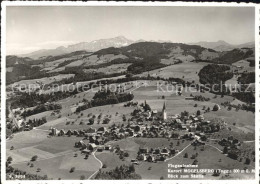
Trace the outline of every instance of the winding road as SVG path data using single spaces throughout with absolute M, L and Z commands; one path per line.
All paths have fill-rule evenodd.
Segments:
M 99 170 L 100 169 L 103 167 L 103 163 L 97 158 L 95 154 L 97 152 L 95 151 L 92 153 L 94 157 L 100 164 L 100 168 L 91 175 L 88 179 L 89 181 Z

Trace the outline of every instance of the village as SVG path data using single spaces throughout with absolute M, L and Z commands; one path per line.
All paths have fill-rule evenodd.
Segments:
M 119 140 L 134 138 L 164 138 L 169 140 L 172 139 L 177 140 L 177 147 L 180 142 L 188 141 L 190 145 L 195 147 L 207 144 L 211 134 L 226 128 L 227 124 L 224 122 L 213 122 L 206 120 L 201 112 L 199 111 L 195 114 L 189 114 L 189 112 L 185 112 L 171 116 L 167 116 L 166 102 L 164 102 L 161 113 L 156 110 L 151 110 L 150 106 L 145 102 L 139 105 L 135 102 L 129 102 L 123 106 L 133 105 L 136 107 L 131 114 L 132 116 L 127 123 L 118 126 L 114 125 L 107 127 L 104 126 L 97 129 L 93 128 L 74 130 L 69 130 L 65 131 L 64 129 L 59 130 L 54 127 L 50 128 L 49 136 L 73 136 L 82 137 L 82 140 L 75 142 L 75 147 L 80 149 L 81 153 L 85 155 L 85 159 L 96 152 L 113 152 L 127 156 L 128 156 L 127 152 L 125 153 L 117 146 L 111 146 L 111 142 L 115 143 Z M 131 158 L 131 162 L 138 165 L 142 161 L 150 162 L 165 161 L 178 154 L 181 150 L 177 149 L 175 145 L 172 144 L 168 147 L 157 147 L 153 148 L 141 147 L 137 151 L 137 158 Z M 240 141 L 228 137 L 217 142 L 219 145 L 223 146 L 224 153 L 233 158 L 236 159 L 239 155 L 234 156 L 234 150 L 239 150 Z M 220 107 L 217 103 L 212 110 L 218 111 Z

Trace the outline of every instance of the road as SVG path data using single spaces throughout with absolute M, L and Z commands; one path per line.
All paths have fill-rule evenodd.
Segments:
M 96 151 L 94 151 L 93 154 L 94 158 L 100 163 L 100 168 L 96 171 L 87 179 L 89 180 L 95 175 L 97 174 L 95 173 L 99 172 L 99 169 L 101 169 L 103 167 L 103 163 L 95 156 Z
M 179 152 L 175 155 L 172 157 L 165 160 L 165 162 L 174 158 L 178 156 L 179 155 L 189 147 L 192 145 L 190 144 L 186 146 L 183 150 Z

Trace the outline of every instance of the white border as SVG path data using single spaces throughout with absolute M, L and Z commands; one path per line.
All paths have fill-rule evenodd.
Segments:
M 2 58 L 1 67 L 2 71 L 1 72 L 1 116 L 1 153 L 2 158 L 1 167 L 1 179 L 2 183 L 15 184 L 19 183 L 24 184 L 43 184 L 47 183 L 54 184 L 61 183 L 65 184 L 76 183 L 87 183 L 90 181 L 84 180 L 40 180 L 12 181 L 6 180 L 5 175 L 6 146 L 5 137 L 6 131 L 5 112 L 6 90 L 5 92 L 6 78 L 5 74 L 6 72 L 6 46 L 5 48 L 6 40 L 6 19 L 5 21 L 6 13 L 6 6 L 200 6 L 207 7 L 205 6 L 213 7 L 211 6 L 220 7 L 226 6 L 231 7 L 255 7 L 255 42 L 256 82 L 256 103 L 259 104 L 259 78 L 260 71 L 259 70 L 259 24 L 259 17 L 259 8 L 260 6 L 252 3 L 227 3 L 223 2 L 219 3 L 189 2 L 94 2 L 96 1 L 88 2 L 71 2 L 73 1 L 65 2 L 47 2 L 39 2 L 35 1 L 31 2 L 24 2 L 19 1 L 15 2 L 2 2 L 1 4 L 2 10 L 1 14 L 2 20 L 1 26 L 2 30 L 1 35 L 2 39 L 1 46 L 1 60 Z M 111 180 L 93 180 L 90 182 L 94 184 L 109 183 L 117 183 L 121 184 L 128 183 L 158 183 L 158 184 L 165 183 L 172 183 L 180 184 L 184 183 L 213 184 L 225 184 L 229 183 L 244 184 L 258 184 L 259 182 L 259 125 L 260 120 L 259 117 L 259 113 L 260 107 L 256 105 L 255 121 L 255 133 L 256 137 L 255 141 L 256 153 L 256 176 L 255 180 L 117 180 L 119 181 Z

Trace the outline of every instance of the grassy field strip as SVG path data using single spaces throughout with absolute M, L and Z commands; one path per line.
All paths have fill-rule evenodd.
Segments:
M 222 150 L 221 150 L 215 146 L 208 144 L 204 144 L 207 145 L 216 149 L 220 152 L 222 153 Z
M 44 132 L 49 132 L 49 130 L 45 130 L 34 127 L 33 129 L 35 130 L 46 131 Z
M 95 152 L 94 150 L 93 154 L 94 158 L 100 163 L 100 168 L 91 175 L 88 179 L 89 181 L 99 170 L 100 169 L 103 167 L 103 164 L 95 155 L 96 150 Z
M 165 162 L 170 160 L 176 157 L 182 153 L 184 151 L 190 146 L 192 145 L 190 144 L 188 145 L 184 148 L 184 149 L 174 156 L 165 160 Z
M 73 151 L 71 150 L 67 150 L 69 151 L 60 152 L 62 153 L 55 154 L 55 156 L 47 157 L 49 158 L 37 159 L 37 161 L 39 161 L 46 160 L 58 157 L 67 155 L 73 153 Z M 20 164 L 25 163 L 30 161 L 23 161 L 21 162 L 17 162 L 14 164 Z

